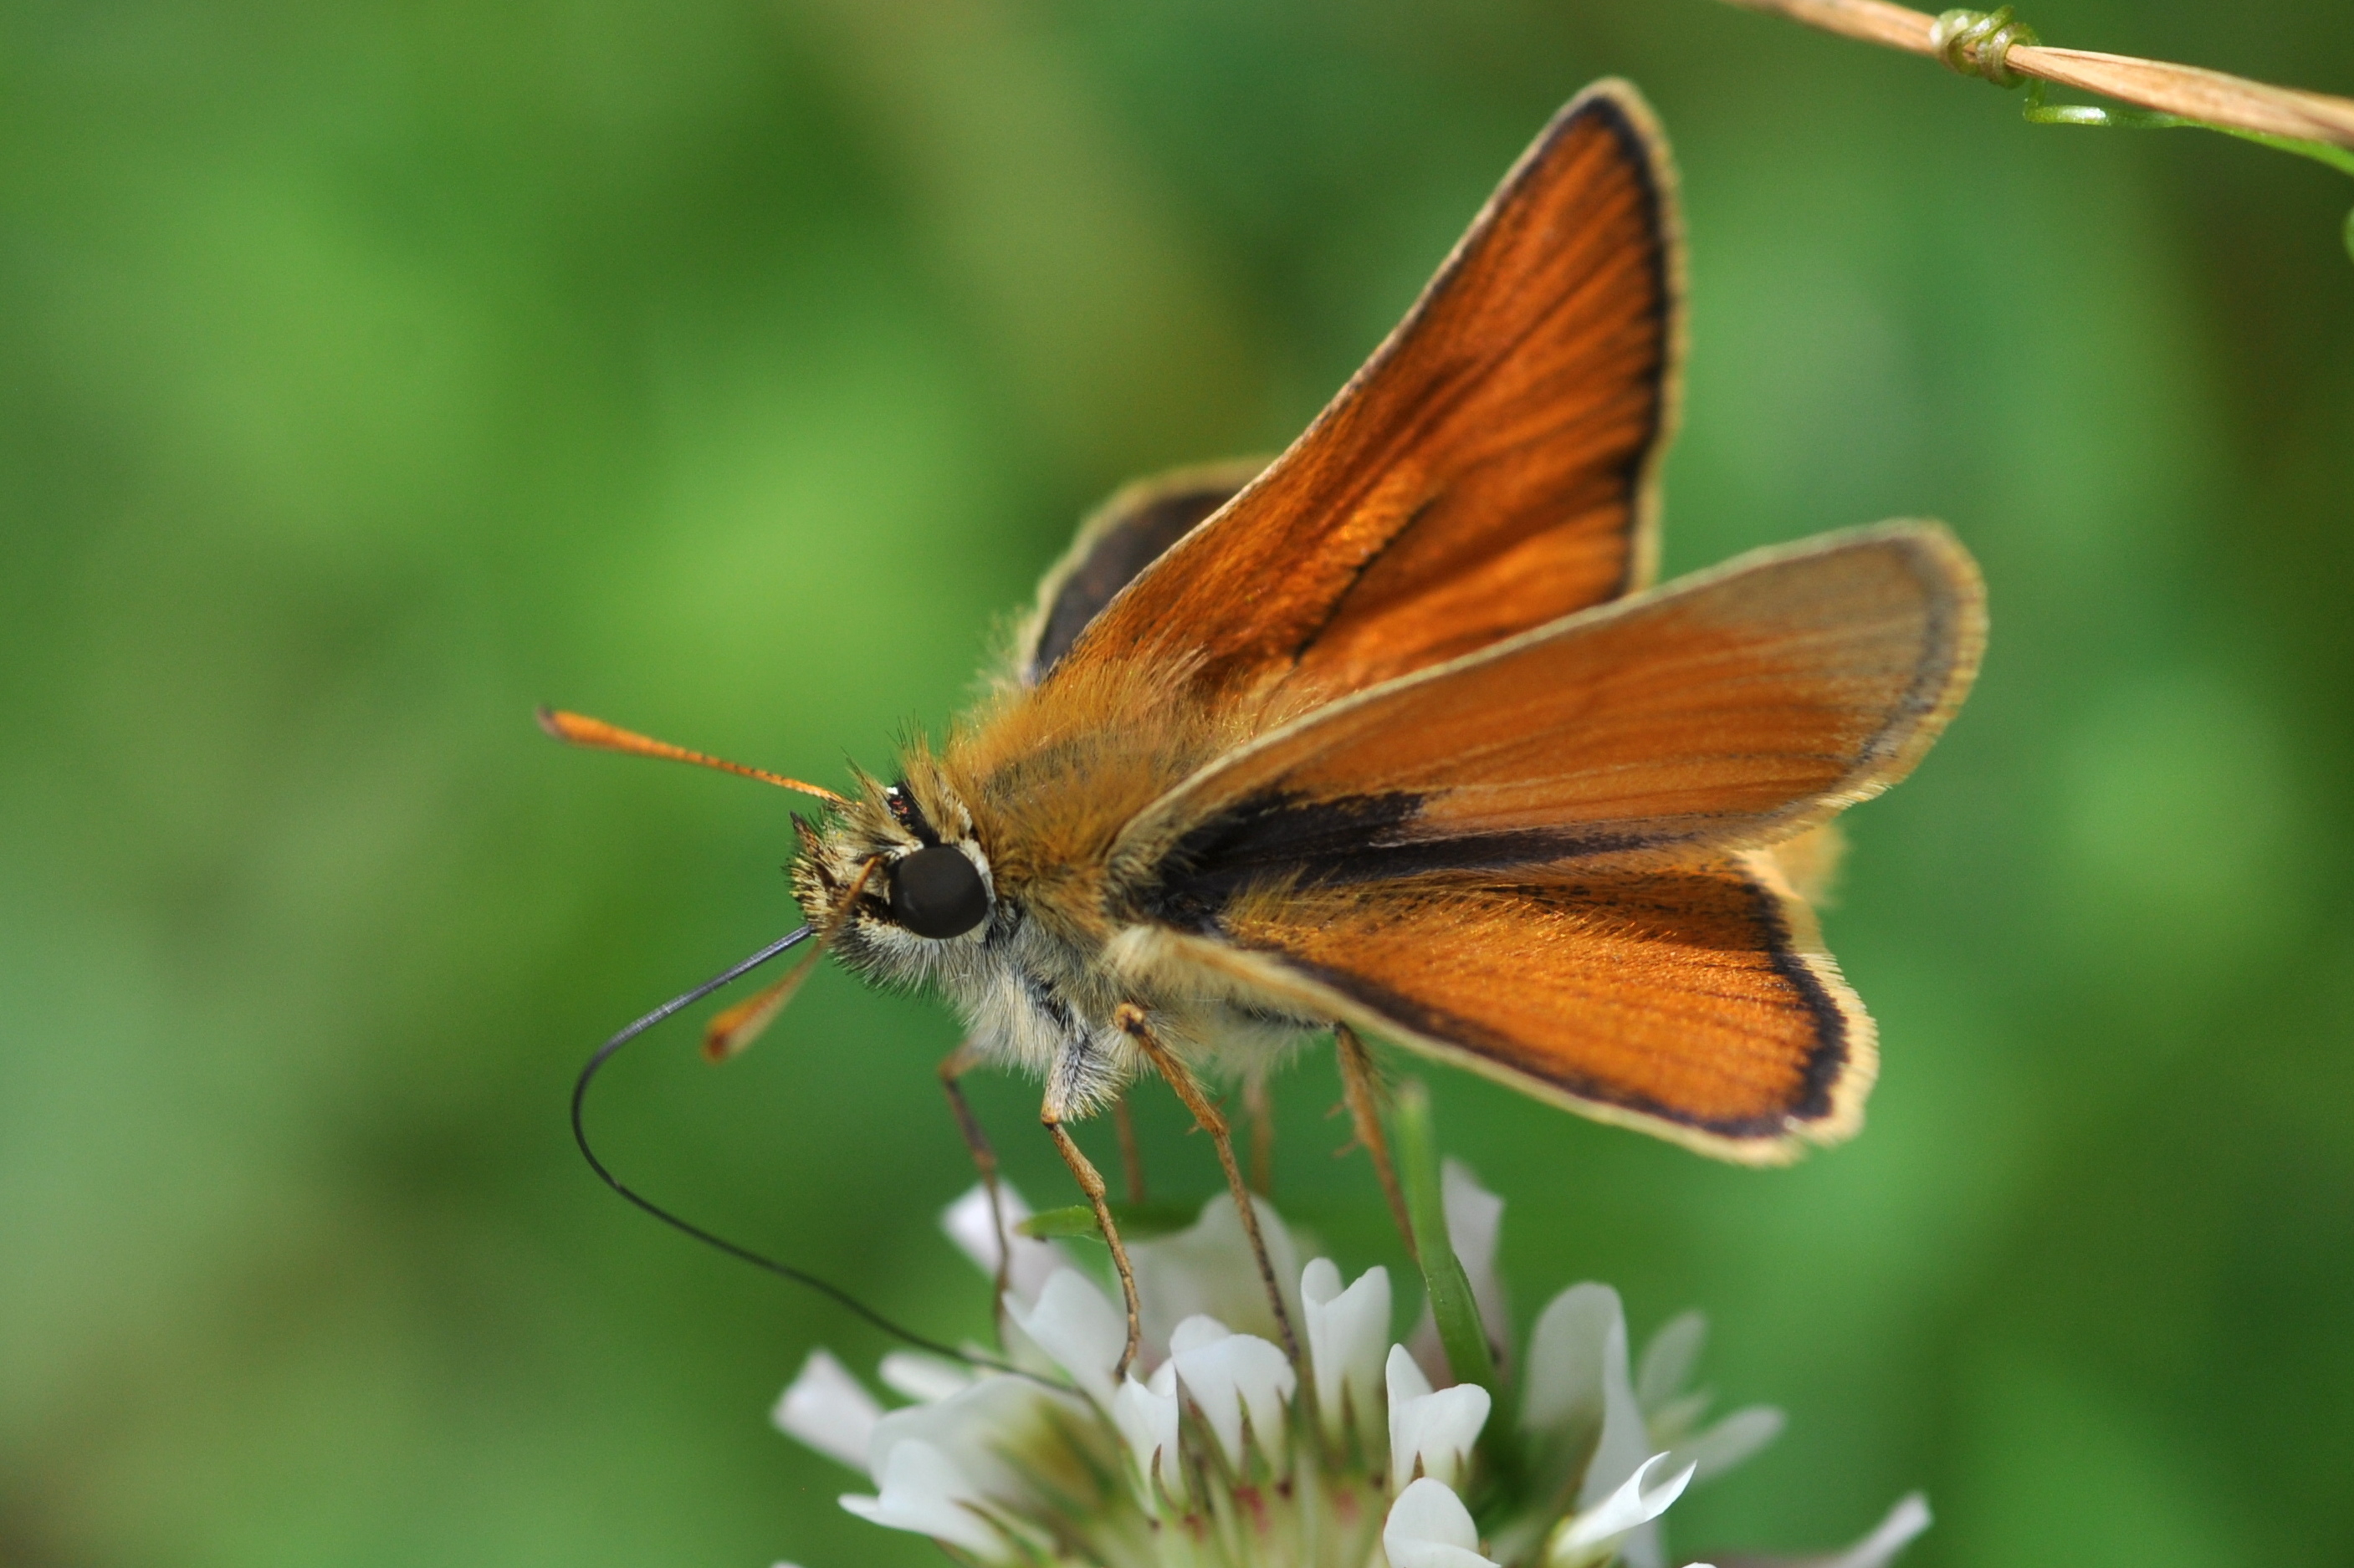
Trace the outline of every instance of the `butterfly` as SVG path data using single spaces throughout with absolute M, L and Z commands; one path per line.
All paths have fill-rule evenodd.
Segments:
M 1829 955 L 1797 880 L 1837 814 L 1909 773 L 1964 700 L 1986 639 L 1983 586 L 1968 553 L 1940 525 L 1905 522 L 1821 535 L 1656 587 L 1659 463 L 1676 418 L 1684 287 L 1674 176 L 1655 118 L 1631 86 L 1606 80 L 1571 101 L 1520 159 L 1405 319 L 1299 438 L 1272 461 L 1193 469 L 1129 487 L 1088 520 L 1044 585 L 986 698 L 937 745 L 921 736 L 848 796 L 765 775 L 824 800 L 819 820 L 800 819 L 791 885 L 823 944 L 866 980 L 944 994 L 970 1031 L 946 1076 L 982 1063 L 1015 1066 L 1044 1081 L 1042 1118 L 1091 1200 L 1136 1306 L 1102 1181 L 1065 1131 L 1150 1072 L 1164 1076 L 1213 1130 L 1246 1225 L 1253 1214 L 1203 1072 L 1250 1079 L 1307 1039 L 1331 1033 L 1358 1090 L 1369 1074 L 1362 1033 L 1486 1075 L 1541 1099 L 1736 1161 L 1772 1163 L 1854 1131 L 1876 1069 L 1874 1024 Z M 807 968 L 714 1022 L 713 1046 L 732 1050 L 776 1012 Z M 594 721 L 555 714 L 550 727 L 582 744 L 683 754 Z

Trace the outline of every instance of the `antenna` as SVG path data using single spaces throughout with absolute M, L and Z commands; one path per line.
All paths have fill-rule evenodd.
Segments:
M 812 796 L 837 809 L 849 805 L 848 800 L 835 791 L 759 768 L 728 761 L 654 739 L 595 718 L 543 706 L 535 714 L 541 728 L 551 736 L 575 746 L 691 763 L 748 778 Z

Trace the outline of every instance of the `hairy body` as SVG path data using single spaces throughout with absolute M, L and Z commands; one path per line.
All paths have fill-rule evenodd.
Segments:
M 833 908 L 865 863 L 944 843 L 970 859 L 991 892 L 991 916 L 972 932 L 942 941 L 913 936 L 891 923 L 882 890 L 861 890 L 858 911 L 843 921 L 833 949 L 863 979 L 898 989 L 935 988 L 958 1009 L 979 1055 L 1044 1079 L 1048 1114 L 1056 1120 L 1093 1115 L 1116 1097 L 1141 1068 L 1132 1034 L 1114 1022 L 1123 1004 L 1141 1009 L 1156 1035 L 1193 1062 L 1225 1073 L 1260 1071 L 1307 1033 L 1330 1025 L 1311 1003 L 1201 965 L 1171 949 L 1168 928 L 1146 916 L 1163 884 L 1159 866 L 1116 853 L 1124 829 L 1186 779 L 1283 721 L 1318 705 L 1306 691 L 1202 703 L 1178 671 L 1123 663 L 1088 673 L 1088 689 L 1042 701 L 1036 688 L 1010 680 L 937 751 L 920 741 L 904 750 L 893 781 L 868 779 L 828 833 L 806 825 L 793 874 L 797 894 L 812 915 Z

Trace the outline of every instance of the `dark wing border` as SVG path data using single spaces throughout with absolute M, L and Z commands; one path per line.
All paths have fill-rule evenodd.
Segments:
M 1084 519 L 1070 546 L 1042 579 L 1033 608 L 1013 634 L 1014 677 L 1022 686 L 1034 686 L 1047 676 L 1099 612 L 1126 586 L 1265 470 L 1271 459 L 1258 457 L 1187 466 L 1134 482 L 1123 487 Z

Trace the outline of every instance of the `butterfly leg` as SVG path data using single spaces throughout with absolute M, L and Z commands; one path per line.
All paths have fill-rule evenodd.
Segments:
M 1123 1294 L 1127 1322 L 1127 1341 L 1113 1373 L 1115 1381 L 1124 1378 L 1140 1350 L 1141 1331 L 1140 1301 L 1130 1262 L 1107 1200 L 1107 1186 L 1101 1174 L 1066 1131 L 1052 1097 L 1042 1109 L 1043 1123 L 1094 1211 L 1097 1222 L 1110 1251 Z
M 1400 1183 L 1386 1141 L 1380 1113 L 1384 1093 L 1375 1066 L 1363 1040 L 1346 1023 L 1335 1023 L 1334 1035 L 1344 1102 L 1351 1117 L 1356 1143 L 1365 1149 L 1373 1163 L 1395 1224 L 1410 1256 L 1416 1253 L 1412 1226 Z
M 1124 1092 L 1113 1104 L 1113 1113 L 1120 1148 L 1128 1201 L 1132 1204 L 1141 1204 L 1146 1202 L 1146 1185 L 1140 1149 L 1128 1097 Z
M 1212 1139 L 1252 1249 L 1288 1356 L 1295 1365 L 1301 1361 L 1299 1344 L 1277 1276 L 1260 1229 L 1255 1203 L 1237 1160 L 1227 1123 L 1189 1067 L 1151 1033 L 1143 1011 L 1132 1004 L 1121 1004 L 1112 1022 L 1133 1040 Z
M 997 1266 L 991 1301 L 992 1319 L 1002 1318 L 1009 1280 L 1011 1245 L 998 1176 L 997 1158 L 960 1083 L 963 1075 L 981 1064 L 982 1057 L 970 1040 L 941 1062 L 938 1070 L 943 1088 L 977 1170 L 988 1201 L 991 1228 L 996 1243 Z
M 1274 1167 L 1274 1137 L 1273 1107 L 1266 1072 L 1255 1069 L 1246 1075 L 1242 1085 L 1244 1110 L 1250 1119 L 1250 1154 L 1248 1179 L 1251 1191 L 1264 1197 L 1271 1196 Z

